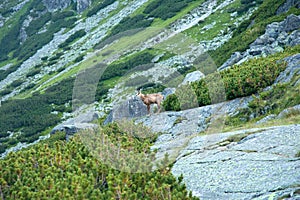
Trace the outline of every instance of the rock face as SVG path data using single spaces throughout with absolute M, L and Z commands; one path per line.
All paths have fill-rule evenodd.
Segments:
M 300 17 L 292 14 L 287 17 L 283 22 L 276 22 L 269 24 L 266 28 L 265 34 L 257 38 L 249 47 L 245 52 L 236 52 L 217 70 L 223 70 L 235 64 L 239 64 L 253 57 L 270 55 L 275 53 L 283 51 L 283 47 L 288 46 L 294 46 L 300 44 Z
M 300 150 L 300 125 L 289 125 L 291 126 L 272 127 L 265 129 L 254 129 L 203 136 L 198 136 L 192 139 L 182 152 L 182 156 L 176 161 L 172 169 L 172 173 L 178 176 L 183 173 L 183 180 L 187 187 L 191 191 L 202 200 L 210 200 L 245 199 L 272 199 L 287 198 L 295 200 L 300 198 L 298 191 L 300 190 L 299 182 L 300 178 L 300 158 L 295 156 Z M 225 140 L 229 137 L 243 134 L 248 136 L 237 142 L 230 142 Z
M 296 0 L 287 0 L 283 5 L 279 7 L 276 13 L 277 15 L 287 12 L 290 8 L 294 6 L 295 7 L 299 9 L 300 7 L 300 1 Z
M 114 107 L 106 119 L 104 123 L 105 124 L 125 118 L 134 118 L 143 116 L 147 115 L 147 109 L 145 105 L 139 98 L 139 97 L 134 96 L 128 100 L 124 101 L 118 105 Z
M 157 158 L 159 159 L 163 158 L 164 154 L 167 153 L 173 158 L 178 156 L 178 153 L 194 135 L 205 130 L 212 130 L 214 129 L 219 130 L 223 128 L 224 124 L 224 115 L 232 115 L 236 113 L 239 108 L 243 108 L 247 106 L 248 102 L 252 100 L 252 97 L 247 97 L 226 102 L 182 111 L 178 112 L 162 112 L 162 113 L 149 116 L 138 119 L 136 122 L 141 122 L 145 125 L 151 128 L 155 132 L 159 132 L 164 134 L 159 136 L 156 142 L 152 147 L 153 149 L 157 149 Z
M 60 9 L 65 9 L 67 7 L 71 4 L 72 0 L 43 0 L 44 5 L 46 6 L 49 11 L 54 11 Z
M 91 111 L 87 111 L 86 113 L 82 113 L 77 116 L 73 118 L 71 118 L 53 128 L 51 132 L 51 134 L 54 134 L 59 131 L 65 131 L 66 133 L 66 138 L 68 141 L 69 137 L 70 137 L 76 133 L 81 130 L 92 129 L 94 129 L 98 127 L 96 124 L 92 124 L 91 122 L 99 118 L 99 114 L 97 112 Z
M 47 10 L 52 11 L 63 9 L 67 8 L 72 2 L 76 2 L 77 6 L 77 12 L 81 13 L 82 12 L 86 9 L 91 5 L 91 0 L 43 0 L 44 5 L 47 7 Z
M 281 83 L 282 84 L 290 82 L 295 75 L 299 75 L 300 73 L 300 53 L 286 58 L 284 59 L 287 63 L 287 67 L 286 67 L 285 71 L 280 74 L 275 81 L 275 84 Z
M 91 5 L 91 0 L 77 0 L 77 12 L 81 13 L 82 12 L 86 9 Z

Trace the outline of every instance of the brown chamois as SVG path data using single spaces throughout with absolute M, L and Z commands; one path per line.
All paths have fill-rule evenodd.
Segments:
M 158 108 L 158 112 L 156 113 L 160 113 L 161 107 L 160 108 L 161 102 L 162 102 L 164 98 L 163 95 L 155 93 L 153 94 L 147 94 L 145 95 L 141 93 L 141 90 L 138 90 L 137 97 L 138 95 L 146 106 L 147 106 L 148 114 L 150 114 L 150 105 L 153 104 L 157 104 Z

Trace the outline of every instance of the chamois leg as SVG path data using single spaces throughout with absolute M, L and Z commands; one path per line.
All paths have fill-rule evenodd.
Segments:
M 158 112 L 156 113 L 160 113 L 161 110 L 160 103 L 157 103 L 158 108 Z
M 150 116 L 150 105 L 147 105 L 148 116 L 149 114 Z

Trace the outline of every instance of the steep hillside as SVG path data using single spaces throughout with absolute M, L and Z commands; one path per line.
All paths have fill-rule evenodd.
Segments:
M 219 195 L 223 198 L 239 198 L 245 194 L 249 197 L 269 197 L 284 198 L 299 191 L 299 183 L 281 181 L 273 187 L 266 186 L 256 187 L 251 191 L 243 188 L 238 191 L 227 188 L 234 187 L 234 177 L 221 194 L 213 192 L 220 186 L 214 180 L 219 181 L 212 170 L 208 179 L 211 184 L 210 190 L 203 185 L 194 183 L 192 172 L 198 167 L 204 168 L 208 162 L 215 162 L 214 167 L 219 168 L 224 160 L 210 160 L 206 155 L 228 155 L 228 160 L 233 160 L 236 155 L 232 151 L 243 154 L 251 163 L 254 159 L 251 151 L 256 151 L 258 157 L 270 153 L 267 149 L 259 151 L 248 146 L 240 150 L 249 141 L 256 137 L 261 143 L 275 131 L 274 135 L 280 137 L 287 134 L 283 129 L 293 129 L 296 135 L 299 131 L 297 125 L 269 128 L 275 125 L 299 124 L 299 99 L 300 5 L 299 1 L 283 0 L 266 0 L 262 1 L 238 0 L 70 0 L 51 1 L 47 0 L 5 0 L 0 3 L 0 154 L 0 197 L 17 198 L 73 197 L 81 199 L 88 198 L 139 199 L 144 198 L 155 199 L 196 199 L 193 195 L 202 198 L 213 199 Z M 147 116 L 146 106 L 135 95 L 136 89 L 142 89 L 143 94 L 161 92 L 164 96 L 163 113 Z M 288 146 L 290 159 L 281 159 L 282 166 L 288 166 L 293 161 L 298 167 L 299 147 L 291 138 Z M 187 159 L 197 163 L 190 168 L 185 168 Z M 276 140 L 276 148 L 286 151 L 286 147 Z M 142 176 L 130 172 L 139 170 L 150 172 Z M 269 159 L 276 160 L 280 150 L 275 150 Z M 252 135 L 245 129 L 256 128 Z M 205 137 L 216 134 L 211 142 Z M 182 180 L 193 193 L 188 193 Z M 197 145 L 204 139 L 210 143 Z M 152 106 L 151 112 L 155 112 L 158 107 Z M 278 169 L 277 173 L 290 173 Z M 261 183 L 255 181 L 247 186 Z M 241 132 L 231 132 L 239 128 Z M 228 170 L 219 173 L 229 174 Z M 167 152 L 170 158 L 164 157 Z M 231 196 L 226 193 L 237 194 Z

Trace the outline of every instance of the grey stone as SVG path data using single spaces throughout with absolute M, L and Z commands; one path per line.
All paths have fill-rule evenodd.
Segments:
M 193 71 L 195 72 L 188 73 L 185 77 L 182 83 L 183 84 L 185 84 L 193 82 L 198 81 L 205 77 L 205 75 L 200 71 Z
M 256 122 L 256 124 L 262 124 L 267 122 L 271 120 L 276 118 L 276 115 L 272 114 L 270 115 L 269 115 Z
M 285 109 L 279 113 L 277 117 L 276 118 L 280 119 L 286 117 L 288 115 L 295 114 L 293 115 L 300 114 L 300 105 L 298 105 Z
M 77 11 L 77 12 L 81 13 L 82 12 L 88 8 L 91 4 L 91 0 L 77 0 L 77 9 L 76 7 Z
M 289 37 L 288 33 L 284 32 L 282 32 L 278 35 L 277 40 L 279 44 L 279 45 L 283 45 L 287 44 L 288 40 L 288 35 Z
M 168 152 L 171 157 L 177 157 L 180 149 L 184 148 L 187 143 L 194 135 L 207 130 L 215 129 L 220 130 L 224 125 L 224 115 L 234 115 L 238 109 L 246 107 L 248 103 L 253 97 L 247 97 L 245 98 L 235 99 L 227 102 L 190 109 L 177 112 L 164 112 L 157 114 L 141 118 L 136 120 L 137 123 L 142 122 L 146 126 L 150 127 L 154 132 L 158 132 L 162 133 L 158 138 L 156 142 L 152 147 L 154 149 L 158 149 L 156 157 L 159 159 L 163 158 L 164 154 Z
M 299 184 L 300 176 L 300 160 L 294 156 L 300 149 L 300 125 L 288 125 L 290 126 L 273 127 L 262 129 L 253 129 L 202 136 L 198 136 L 192 139 L 182 152 L 186 152 L 186 154 L 177 159 L 172 169 L 172 173 L 176 176 L 183 175 L 183 181 L 186 185 L 188 190 L 191 190 L 193 194 L 205 200 L 214 199 L 222 200 L 233 199 L 267 199 L 272 197 L 276 199 L 284 197 L 288 194 L 292 194 L 292 199 L 297 197 L 295 193 L 300 187 L 294 187 Z M 223 146 L 218 145 L 225 139 L 233 135 L 247 133 L 252 135 L 250 135 L 245 139 L 237 143 L 230 144 Z
M 44 5 L 46 6 L 49 11 L 53 11 L 61 9 L 65 9 L 67 7 L 71 4 L 72 0 L 43 0 Z
M 76 117 L 70 118 L 67 120 L 56 126 L 52 129 L 50 133 L 53 134 L 54 134 L 59 131 L 63 131 L 66 132 L 66 139 L 68 139 L 68 138 L 76 133 L 81 130 L 92 129 L 94 129 L 98 127 L 96 124 L 90 123 L 99 118 L 99 114 L 97 112 L 91 111 L 86 111 L 88 112 L 78 114 Z
M 176 89 L 174 88 L 165 88 L 162 92 L 163 97 L 164 95 L 164 99 L 168 98 L 166 97 L 168 96 L 175 93 Z
M 235 64 L 240 61 L 243 57 L 243 56 L 240 52 L 236 52 L 234 53 L 233 53 L 229 59 L 219 68 L 218 69 L 218 70 L 222 70 L 227 68 Z
M 300 31 L 298 30 L 296 30 L 292 32 L 287 38 L 287 46 L 295 46 L 300 44 Z
M 300 28 L 300 17 L 293 14 L 292 14 L 290 15 L 286 18 L 286 19 L 281 25 L 281 26 L 283 30 L 283 31 L 288 32 L 293 31 L 299 28 Z
M 295 74 L 299 72 L 300 68 L 300 54 L 296 54 L 294 55 L 286 58 L 283 60 L 287 62 L 287 66 L 285 70 L 282 72 L 280 74 L 276 79 L 274 83 L 274 84 L 283 83 L 287 83 L 291 81 Z
M 300 44 L 300 31 L 298 30 L 300 27 L 300 16 L 298 16 L 291 14 L 284 21 L 280 22 L 275 22 L 271 24 L 267 25 L 265 33 L 259 37 L 251 44 L 250 44 L 248 49 L 244 52 L 236 52 L 217 70 L 223 70 L 235 64 L 240 64 L 245 61 L 254 57 L 266 56 L 283 51 L 285 46 L 294 46 Z
M 298 0 L 287 0 L 284 4 L 280 6 L 276 12 L 277 15 L 287 12 L 291 7 L 295 7 L 299 9 L 300 9 L 300 1 Z
M 117 105 L 115 105 L 106 119 L 104 123 L 105 124 L 107 124 L 114 121 L 123 119 L 124 118 L 130 119 L 147 115 L 148 114 L 146 105 L 141 101 L 139 97 L 135 96 Z

